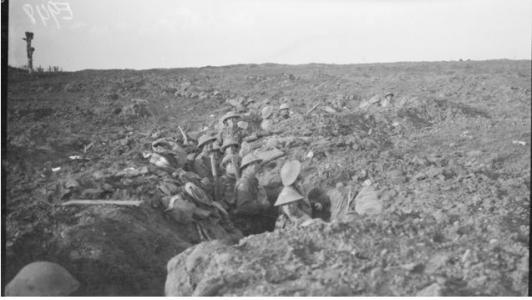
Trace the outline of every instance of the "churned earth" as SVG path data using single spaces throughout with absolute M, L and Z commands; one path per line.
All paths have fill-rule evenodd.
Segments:
M 364 295 L 499 295 L 516 296 L 528 294 L 529 266 L 531 104 L 531 61 L 477 61 L 343 65 L 315 64 L 292 66 L 270 64 L 155 70 L 89 70 L 71 73 L 27 74 L 15 69 L 8 69 L 7 141 L 2 148 L 2 172 L 6 182 L 2 210 L 6 230 L 4 286 L 25 264 L 37 260 L 55 261 L 69 270 L 82 284 L 76 295 L 223 295 L 227 296 Z M 253 113 L 248 120 L 253 129 L 260 120 L 260 110 L 267 105 L 278 107 L 281 97 L 289 97 L 293 116 L 273 124 L 277 132 L 247 145 L 257 151 L 281 150 L 285 155 L 265 165 L 258 177 L 273 202 L 281 188 L 279 169 L 287 159 L 298 159 L 303 163 L 302 176 L 305 189 L 330 201 L 331 214 L 298 227 L 272 231 L 271 223 L 263 224 L 264 233 L 243 237 L 242 232 L 228 220 L 214 213 L 199 222 L 179 223 L 163 212 L 160 202 L 177 183 L 169 181 L 142 155 L 158 137 L 180 137 L 179 125 L 193 138 L 202 128 L 213 125 L 222 114 L 243 103 Z M 375 215 L 358 214 L 355 208 L 364 184 L 368 179 L 381 206 Z M 60 206 L 70 199 L 143 200 L 139 207 L 104 205 L 82 206 Z M 212 241 L 203 242 L 196 223 L 201 223 Z M 385 92 L 395 93 L 391 105 L 380 105 Z M 354 199 L 349 207 L 338 205 L 347 198 Z

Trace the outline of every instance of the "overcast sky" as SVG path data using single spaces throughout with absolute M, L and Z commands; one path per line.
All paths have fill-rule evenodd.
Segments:
M 34 66 L 57 65 L 66 70 L 123 68 L 134 69 L 188 67 L 267 62 L 297 64 L 314 62 L 343 64 L 352 63 L 407 61 L 433 61 L 467 59 L 479 60 L 504 58 L 515 59 L 531 59 L 532 31 L 532 0 L 118 0 L 11 0 L 9 20 L 9 65 L 21 66 L 26 63 L 25 43 L 22 39 L 26 30 L 34 32 Z

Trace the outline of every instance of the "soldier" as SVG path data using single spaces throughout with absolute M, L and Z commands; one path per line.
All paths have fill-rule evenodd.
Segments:
M 262 120 L 260 126 L 262 130 L 266 131 L 270 131 L 272 127 L 273 121 L 272 122 L 271 117 L 273 114 L 273 107 L 271 106 L 267 106 L 263 108 L 261 112 Z
M 238 164 L 238 151 L 237 151 L 239 144 L 237 140 L 232 136 L 228 136 L 228 137 L 224 139 L 222 147 L 220 149 L 224 155 L 224 157 L 226 157 L 231 160 L 230 161 L 235 171 L 235 176 L 238 178 L 236 179 L 240 178 L 240 174 Z
M 242 117 L 240 115 L 234 112 L 230 112 L 225 114 L 220 121 L 220 126 L 221 128 L 218 136 L 218 140 L 223 142 L 223 144 L 226 144 L 225 140 L 231 140 L 231 147 L 227 148 L 221 147 L 223 148 L 222 152 L 227 151 L 231 152 L 231 155 L 238 153 L 238 147 L 242 139 L 241 135 L 241 131 L 237 124 L 238 124 L 238 120 Z
M 275 227 L 280 229 L 285 228 L 291 224 L 295 224 L 311 219 L 311 214 L 312 214 L 310 206 L 303 195 L 292 186 L 285 186 L 279 195 L 274 205 L 275 206 L 280 206 L 280 214 L 276 221 Z
M 222 156 L 221 147 L 221 142 L 220 144 L 218 140 L 215 140 L 212 144 L 212 153 L 213 153 L 217 163 Z
M 310 204 L 306 198 L 302 195 L 303 189 L 301 183 L 298 179 L 301 166 L 300 161 L 294 160 L 285 163 L 281 169 L 281 179 L 284 186 L 283 190 L 280 193 L 274 206 L 281 206 L 281 213 L 276 222 L 276 228 L 285 228 L 288 224 L 311 219 L 312 211 Z
M 186 164 L 187 160 L 186 158 L 187 154 L 186 150 L 182 147 L 176 142 L 169 138 L 161 138 L 152 142 L 152 151 L 164 157 L 172 163 L 177 167 L 182 167 Z
M 279 115 L 282 119 L 286 119 L 290 117 L 290 107 L 288 103 L 282 103 L 279 108 Z
M 262 120 L 260 124 L 260 128 L 255 131 L 254 133 L 249 136 L 250 137 L 254 136 L 256 139 L 275 134 L 278 134 L 282 132 L 275 124 L 278 120 L 274 115 L 274 108 L 271 106 L 266 106 L 261 110 L 261 114 Z M 247 140 L 247 138 L 243 140 Z M 252 140 L 254 139 L 249 139 Z
M 271 230 L 274 228 L 265 228 L 265 224 L 272 224 L 275 218 L 273 213 L 271 204 L 267 198 L 266 192 L 263 187 L 259 184 L 258 180 L 255 175 L 258 164 L 261 160 L 251 153 L 242 159 L 242 168 L 241 166 L 242 177 L 236 182 L 235 191 L 236 208 L 232 211 L 232 220 L 236 227 L 240 229 L 245 235 L 252 234 L 257 234 L 265 230 Z
M 236 203 L 235 193 L 236 175 L 236 170 L 232 162 L 232 156 L 225 156 L 221 162 L 221 169 L 226 170 L 221 176 L 218 184 L 218 188 L 220 195 L 222 205 L 229 211 L 235 207 Z
M 253 134 L 248 122 L 242 120 L 237 122 L 238 131 L 239 137 L 240 135 L 241 140 L 247 140 L 248 137 Z
M 221 124 L 223 125 L 222 134 L 222 138 L 224 138 L 227 136 L 231 136 L 236 137 L 237 134 L 239 130 L 237 124 L 238 122 L 241 118 L 241 116 L 235 112 L 229 112 L 223 116 L 221 120 Z
M 240 169 L 242 174 L 241 178 L 237 180 L 235 187 L 236 203 L 235 215 L 254 215 L 265 211 L 272 205 L 268 202 L 264 188 L 260 186 L 256 174 L 257 169 L 261 159 L 253 154 L 248 154 L 242 159 L 242 163 Z
M 329 195 L 319 188 L 313 188 L 307 193 L 307 197 L 311 205 L 312 211 L 312 218 L 321 218 L 322 220 L 329 221 L 331 216 L 331 201 Z
M 193 169 L 202 178 L 206 177 L 208 178 L 212 177 L 211 161 L 210 157 L 210 153 L 212 150 L 212 143 L 216 140 L 216 136 L 207 134 L 205 134 L 198 139 L 198 147 L 201 151 L 194 159 L 194 165 Z
M 393 101 L 394 94 L 390 92 L 387 92 L 384 97 L 384 98 L 381 102 L 381 107 L 388 107 L 391 103 L 392 105 L 392 99 Z
M 219 168 L 218 163 L 220 151 L 221 148 L 219 143 L 216 139 L 212 144 L 212 146 L 209 151 L 210 156 L 210 160 L 211 172 L 213 179 L 213 192 L 214 200 L 216 201 L 220 201 L 220 194 L 218 181 L 219 179 Z

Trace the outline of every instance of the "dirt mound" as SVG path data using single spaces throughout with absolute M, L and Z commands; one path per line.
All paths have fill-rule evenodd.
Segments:
M 397 112 L 397 117 L 406 119 L 411 126 L 417 129 L 430 126 L 448 120 L 453 120 L 459 118 L 490 118 L 489 114 L 482 110 L 463 103 L 456 103 L 446 100 L 421 100 L 417 98 L 408 99 L 404 102 L 398 104 L 399 109 Z
M 168 274 L 165 291 L 167 296 L 316 296 L 390 295 L 399 296 L 427 293 L 432 296 L 459 295 L 463 296 L 503 294 L 508 295 L 525 295 L 528 275 L 528 256 L 526 248 L 519 250 L 521 257 L 517 268 L 504 275 L 499 272 L 509 262 L 514 261 L 514 255 L 501 249 L 506 240 L 491 241 L 481 240 L 462 231 L 460 240 L 448 240 L 442 230 L 442 223 L 427 215 L 421 214 L 405 215 L 384 215 L 374 219 L 353 215 L 342 221 L 328 224 L 319 222 L 304 228 L 273 232 L 245 238 L 238 245 L 232 246 L 214 242 L 204 243 L 187 250 L 174 258 L 168 264 Z M 470 245 L 467 250 L 463 245 Z

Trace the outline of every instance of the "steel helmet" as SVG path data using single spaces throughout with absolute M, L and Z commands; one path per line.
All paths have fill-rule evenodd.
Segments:
M 8 283 L 5 290 L 6 296 L 68 296 L 79 288 L 80 284 L 65 268 L 55 263 L 44 261 L 39 261 L 28 264 L 20 270 L 11 282 Z
M 300 200 L 304 199 L 304 197 L 292 187 L 290 186 L 285 186 L 282 190 L 280 194 L 279 194 L 274 206 L 279 206 L 294 202 Z
M 241 118 L 240 114 L 237 113 L 233 111 L 227 113 L 222 117 L 221 121 L 223 124 L 226 120 L 230 119 L 235 118 Z
M 198 139 L 198 147 L 201 147 L 210 142 L 214 141 L 216 138 L 216 136 L 207 134 L 203 135 Z
M 262 161 L 262 159 L 261 159 L 254 154 L 252 153 L 250 153 L 248 154 L 242 158 L 240 169 L 242 170 L 243 169 L 249 165 L 253 163 Z
M 297 160 L 293 160 L 291 161 L 287 161 L 282 167 L 280 173 L 281 179 L 284 186 L 288 186 L 294 183 L 296 180 L 300 172 L 301 168 L 301 163 Z
M 221 151 L 223 152 L 225 151 L 227 147 L 232 146 L 238 146 L 239 144 L 237 140 L 234 137 L 230 136 L 225 139 L 224 138 L 223 145 L 221 147 Z

